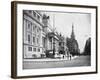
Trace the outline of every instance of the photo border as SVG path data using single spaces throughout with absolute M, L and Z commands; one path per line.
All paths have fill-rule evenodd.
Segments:
M 98 7 L 96 6 L 80 5 L 66 4 L 51 3 L 45 3 L 37 2 L 33 2 L 19 1 L 12 1 L 11 4 L 11 77 L 16 79 L 19 78 L 26 78 L 39 77 L 43 77 L 58 76 L 73 75 L 89 74 L 93 74 L 98 72 L 98 66 L 97 68 L 98 64 L 97 66 L 98 62 L 98 56 L 97 52 L 98 48 L 97 43 L 98 45 L 98 31 L 97 33 L 98 27 Z M 29 4 L 33 5 L 31 4 L 38 5 L 46 5 L 50 6 L 48 5 L 53 6 L 65 7 L 69 7 L 84 8 L 91 8 L 96 9 L 96 71 L 92 72 L 84 72 L 80 73 L 82 72 L 78 73 L 70 73 L 56 74 L 43 75 L 39 75 L 25 76 L 17 76 L 17 4 L 26 4 L 31 5 Z

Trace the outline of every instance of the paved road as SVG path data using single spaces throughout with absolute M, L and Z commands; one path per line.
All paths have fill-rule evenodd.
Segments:
M 23 64 L 23 68 L 26 69 L 33 69 L 46 68 L 54 68 L 67 67 L 73 67 L 86 66 L 90 66 L 91 65 L 91 61 L 90 56 L 80 56 L 76 58 L 70 61 L 71 60 L 67 60 L 61 61 L 63 60 L 59 61 L 46 61 L 42 62 L 44 61 L 40 62 L 42 61 L 37 62 L 33 61 L 24 61 Z

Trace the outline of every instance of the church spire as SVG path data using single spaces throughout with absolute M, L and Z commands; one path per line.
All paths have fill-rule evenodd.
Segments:
M 74 31 L 74 27 L 72 23 L 72 31 L 71 38 L 74 39 L 75 39 Z

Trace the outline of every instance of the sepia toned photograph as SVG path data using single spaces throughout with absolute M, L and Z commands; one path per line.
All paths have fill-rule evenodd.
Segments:
M 54 12 L 48 11 L 30 10 L 23 10 L 23 48 L 23 69 L 30 69 L 49 68 L 53 68 L 70 67 L 74 67 L 87 66 L 91 66 L 91 14 L 87 13 L 83 13 L 65 12 Z
M 12 21 L 11 28 L 11 74 L 12 78 L 42 77 L 53 76 L 73 75 L 97 73 L 97 6 L 91 6 L 77 5 L 61 4 L 43 3 L 33 2 L 13 1 L 11 5 L 11 23 Z

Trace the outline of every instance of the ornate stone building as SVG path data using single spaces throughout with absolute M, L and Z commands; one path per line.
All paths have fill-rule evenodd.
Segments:
M 58 32 L 53 30 L 51 26 L 49 20 L 50 17 L 43 13 L 35 10 L 23 10 L 23 57 L 24 59 L 29 58 L 34 58 L 47 57 L 47 56 L 50 57 L 50 55 L 48 56 L 47 53 L 48 55 L 48 51 L 52 53 L 53 57 L 57 54 L 59 54 L 60 51 L 63 51 L 63 54 L 67 46 L 66 45 L 66 37 L 65 39 L 63 35 L 62 37 L 59 33 L 58 35 Z M 73 39 L 73 34 L 72 37 Z
M 38 54 L 42 53 L 42 47 L 43 49 L 42 42 L 42 29 L 43 25 L 42 20 L 42 15 L 37 11 L 28 10 L 24 10 L 23 13 L 23 43 L 24 53 L 23 51 L 24 55 L 24 58 L 31 58 L 35 56 L 34 54 Z M 36 55 L 39 56 L 41 55 Z
M 23 10 L 23 55 L 24 53 L 23 57 L 26 58 L 35 58 L 40 57 L 44 55 L 45 57 L 46 51 L 52 50 L 50 51 L 54 51 L 53 55 L 54 53 L 54 56 L 57 51 L 58 53 L 59 48 L 59 43 L 60 39 L 59 34 L 52 29 L 51 28 L 50 24 L 49 23 L 49 19 L 50 17 L 43 13 L 38 12 L 40 11 L 32 10 Z

